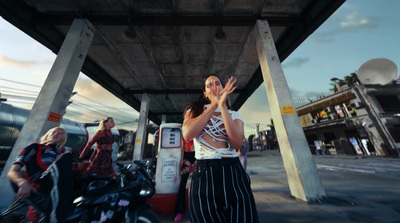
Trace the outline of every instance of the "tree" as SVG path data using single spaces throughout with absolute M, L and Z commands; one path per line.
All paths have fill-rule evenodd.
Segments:
M 344 77 L 344 81 L 350 86 L 354 86 L 355 83 L 360 83 L 360 82 L 356 73 L 352 72 L 354 73 L 352 73 L 349 75 Z
M 356 73 L 354 72 L 352 73 L 349 74 L 351 75 L 346 75 L 343 79 L 333 78 L 330 80 L 333 81 L 329 84 L 333 87 L 328 90 L 330 90 L 336 93 L 337 92 L 340 90 L 336 87 L 339 86 L 339 87 L 347 84 L 349 87 L 354 86 L 355 83 L 360 83 L 360 82 Z

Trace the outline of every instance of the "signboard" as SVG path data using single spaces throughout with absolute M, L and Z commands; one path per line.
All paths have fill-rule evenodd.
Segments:
M 328 115 L 323 109 L 322 111 L 320 111 L 319 115 L 321 116 L 319 117 L 326 118 L 328 117 Z
M 337 114 L 339 115 L 343 114 L 343 112 L 340 106 L 341 105 L 335 105 L 335 109 Z
M 57 114 L 57 113 L 50 112 L 49 116 L 48 117 L 48 121 L 59 123 L 60 123 L 62 116 L 61 114 Z
M 363 153 L 360 147 L 356 138 L 354 137 L 349 137 L 349 139 L 355 150 L 358 155 L 363 155 Z
M 314 143 L 317 150 L 320 150 L 321 148 L 319 141 L 320 140 L 314 140 Z
M 164 161 L 163 159 L 162 174 L 162 182 L 174 181 L 176 179 L 177 173 L 177 159 L 165 159 Z
M 285 106 L 281 106 L 282 112 L 284 114 L 295 114 L 295 111 L 293 105 L 287 105 Z

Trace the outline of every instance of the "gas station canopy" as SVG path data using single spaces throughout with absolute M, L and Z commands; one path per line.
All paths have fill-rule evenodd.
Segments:
M 0 5 L 0 16 L 57 54 L 74 19 L 86 19 L 94 25 L 95 35 L 83 66 L 82 72 L 139 112 L 143 92 L 150 96 L 148 119 L 159 125 L 165 113 L 167 122 L 182 122 L 182 111 L 188 103 L 198 99 L 202 91 L 202 81 L 208 74 L 216 73 L 225 81 L 231 76 L 237 78 L 238 89 L 229 97 L 233 109 L 238 110 L 259 86 L 263 81 L 253 33 L 254 24 L 258 20 L 268 21 L 281 63 L 346 0 L 228 0 L 200 0 L 194 1 L 160 0 L 23 0 L 1 0 Z

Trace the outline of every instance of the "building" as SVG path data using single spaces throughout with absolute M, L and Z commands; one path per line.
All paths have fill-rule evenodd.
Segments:
M 297 112 L 311 150 L 312 154 L 350 154 L 367 155 L 390 156 L 399 156 L 400 144 L 400 84 L 388 84 L 386 85 L 356 85 L 346 89 L 342 89 L 338 92 L 329 96 L 320 99 L 297 108 Z

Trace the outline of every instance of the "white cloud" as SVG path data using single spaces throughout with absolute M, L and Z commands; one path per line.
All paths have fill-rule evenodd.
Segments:
M 25 68 L 27 67 L 35 64 L 35 62 L 31 61 L 21 61 L 12 59 L 3 55 L 0 55 L 0 67 L 8 69 L 17 68 Z
M 54 59 L 49 59 L 41 61 L 29 60 L 19 60 L 15 59 L 2 55 L 0 55 L 0 68 L 9 69 L 18 69 L 27 68 L 31 69 L 31 67 L 36 66 L 44 66 L 45 68 L 50 67 L 53 65 L 54 61 Z
M 369 19 L 367 17 L 363 16 L 356 12 L 351 12 L 351 13 L 345 16 L 345 20 L 340 23 L 340 27 L 344 28 L 345 29 L 352 29 L 356 28 L 365 27 L 369 25 L 370 23 Z
M 335 14 L 327 24 L 329 24 L 325 27 L 330 27 L 329 29 L 325 28 L 321 29 L 315 33 L 314 37 L 317 42 L 327 43 L 336 40 L 338 35 L 351 33 L 353 34 L 365 30 L 372 30 L 378 27 L 382 20 L 380 17 L 378 17 L 363 15 L 355 11 L 353 11 L 346 14 Z

